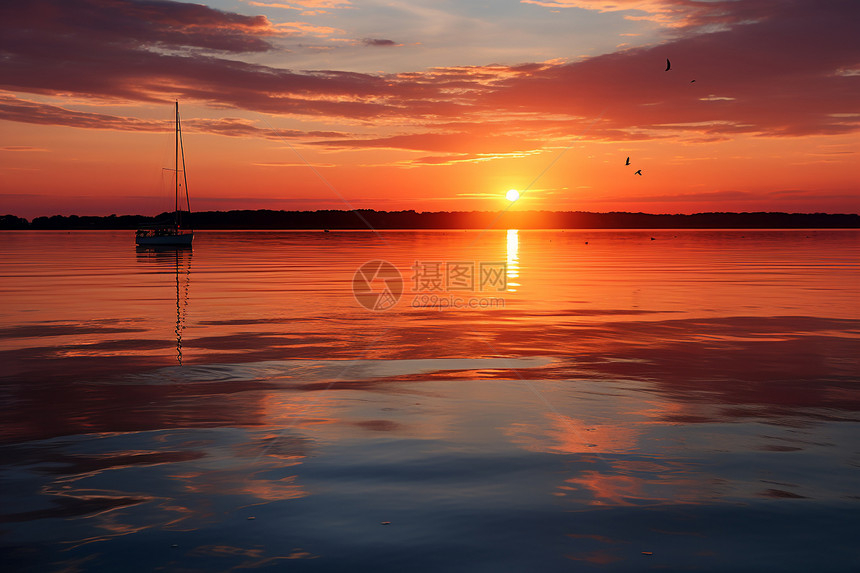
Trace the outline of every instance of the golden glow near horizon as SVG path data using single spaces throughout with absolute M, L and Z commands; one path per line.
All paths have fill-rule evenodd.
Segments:
M 520 197 L 520 196 L 519 192 L 515 189 L 509 189 L 506 193 L 506 198 L 508 201 L 513 202 L 517 201 Z

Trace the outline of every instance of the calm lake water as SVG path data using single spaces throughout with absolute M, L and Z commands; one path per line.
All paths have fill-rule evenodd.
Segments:
M 7 232 L 0 234 L 0 457 L 0 555 L 6 571 L 351 571 L 399 572 L 644 571 L 857 571 L 860 567 L 860 235 L 858 231 L 510 231 L 318 232 L 199 232 L 192 251 L 136 251 L 131 232 Z

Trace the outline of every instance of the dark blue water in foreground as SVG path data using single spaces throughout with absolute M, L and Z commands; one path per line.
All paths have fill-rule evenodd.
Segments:
M 1 233 L 0 238 L 0 558 L 6 571 L 452 571 L 860 571 L 860 232 L 802 231 L 548 231 L 333 233 L 199 233 L 193 251 L 136 251 L 131 233 Z M 355 272 L 373 260 L 386 260 L 399 272 L 403 283 Z

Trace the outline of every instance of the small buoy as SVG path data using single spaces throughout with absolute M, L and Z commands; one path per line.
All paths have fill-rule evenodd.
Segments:
M 381 522 L 381 525 L 389 525 L 392 523 L 389 521 L 385 521 Z
M 651 237 L 650 240 L 652 241 L 657 240 L 653 237 Z
M 257 519 L 253 516 L 249 516 L 248 518 L 247 516 L 247 520 L 253 520 Z
M 173 548 L 177 548 L 178 546 L 178 544 L 171 544 L 170 547 Z
M 653 555 L 653 553 L 649 551 L 641 551 L 642 555 L 649 556 Z
M 586 246 L 588 243 L 588 241 L 585 241 Z

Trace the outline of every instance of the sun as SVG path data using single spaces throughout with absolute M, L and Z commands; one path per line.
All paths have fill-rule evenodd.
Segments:
M 515 189 L 511 189 L 507 191 L 505 196 L 508 201 L 514 202 L 518 200 L 520 196 L 519 192 Z

